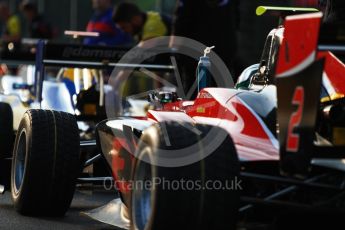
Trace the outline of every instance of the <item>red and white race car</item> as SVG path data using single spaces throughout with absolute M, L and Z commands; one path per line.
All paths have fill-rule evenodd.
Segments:
M 235 229 L 239 219 L 252 210 L 262 206 L 269 207 L 270 217 L 276 216 L 276 210 L 295 212 L 317 210 L 328 213 L 330 205 L 332 212 L 342 212 L 343 187 L 345 166 L 343 162 L 345 147 L 341 145 L 344 138 L 345 112 L 345 84 L 345 66 L 335 55 L 327 51 L 344 52 L 344 46 L 319 45 L 319 37 L 322 13 L 287 16 L 283 25 L 269 34 L 260 65 L 253 72 L 253 67 L 244 72 L 236 89 L 222 88 L 203 88 L 193 101 L 180 100 L 175 93 L 159 93 L 152 97 L 162 108 L 149 110 L 146 117 L 124 117 L 105 120 L 97 125 L 97 145 L 102 156 L 106 159 L 120 197 L 109 205 L 88 214 L 94 218 L 124 228 L 157 230 L 162 229 Z M 32 110 L 25 114 L 16 139 L 12 172 L 12 193 L 17 210 L 22 213 L 33 214 L 44 212 L 62 214 L 68 209 L 74 190 L 60 191 L 66 184 L 75 183 L 75 178 L 70 178 L 70 172 L 76 164 L 79 141 L 74 118 L 68 115 L 51 111 Z M 48 187 L 42 190 L 24 184 L 45 182 Z M 49 162 L 41 168 L 39 162 Z M 44 137 L 45 142 L 36 141 Z M 257 217 L 269 212 L 261 212 Z
M 182 225 L 186 229 L 221 229 L 234 227 L 237 219 L 239 192 L 235 190 L 205 190 L 208 181 L 217 181 L 224 185 L 241 174 L 243 180 L 250 178 L 262 179 L 260 174 L 250 174 L 261 170 L 267 172 L 272 176 L 281 173 L 304 179 L 309 174 L 312 166 L 323 166 L 333 169 L 344 170 L 345 166 L 341 160 L 320 159 L 322 158 L 343 157 L 344 147 L 334 147 L 340 144 L 343 116 L 339 111 L 343 109 L 345 90 L 343 80 L 345 76 L 345 65 L 327 49 L 333 48 L 335 52 L 343 47 L 318 46 L 322 13 L 307 15 L 290 16 L 286 18 L 284 26 L 274 30 L 269 34 L 260 65 L 253 72 L 253 67 L 244 72 L 236 89 L 222 88 L 206 88 L 200 91 L 194 101 L 178 100 L 174 93 L 169 94 L 163 93 L 156 98 L 163 100 L 161 109 L 148 111 L 147 118 L 121 118 L 104 121 L 98 125 L 98 143 L 111 169 L 125 207 L 129 208 L 128 216 L 134 229 L 175 229 Z M 138 181 L 154 181 L 158 178 L 165 178 L 170 181 L 197 180 L 203 181 L 203 189 L 195 191 L 186 191 L 181 188 L 177 191 L 166 191 L 163 183 L 156 183 L 151 190 L 132 187 Z M 265 178 L 278 184 L 285 182 L 282 178 Z M 248 199 L 243 203 L 250 203 L 254 200 Z M 249 192 L 249 188 L 244 187 L 245 193 Z M 250 83 L 244 88 L 246 79 Z M 276 191 L 267 198 L 282 191 Z M 252 190 L 249 194 L 253 196 Z

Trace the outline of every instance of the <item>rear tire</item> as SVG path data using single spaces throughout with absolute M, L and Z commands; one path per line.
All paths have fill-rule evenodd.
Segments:
M 199 136 L 188 129 L 179 124 L 173 123 L 164 123 L 171 142 L 171 147 L 165 144 L 163 133 L 159 125 L 152 126 L 149 130 L 145 130 L 138 148 L 138 154 L 133 173 L 133 189 L 131 199 L 131 207 L 130 211 L 131 223 L 131 229 L 138 230 L 157 230 L 190 229 L 211 230 L 215 229 L 219 230 L 224 229 L 230 230 L 235 229 L 237 220 L 237 215 L 239 204 L 239 190 L 233 189 L 204 189 L 207 181 L 220 182 L 223 186 L 229 182 L 233 182 L 238 179 L 240 167 L 236 151 L 232 140 L 228 134 L 221 128 L 202 125 L 194 126 L 204 134 L 209 132 L 212 129 L 224 133 L 224 141 L 209 155 L 195 163 L 186 166 L 178 167 L 163 167 L 152 164 L 160 154 L 160 149 L 178 150 L 178 149 L 198 143 L 200 152 L 204 155 L 207 143 L 201 141 L 203 135 Z M 170 190 L 167 183 L 153 183 L 153 188 L 149 189 L 142 186 L 147 181 L 152 181 L 157 179 L 164 180 L 170 183 Z M 180 183 L 178 188 L 172 189 L 174 181 Z M 187 181 L 191 181 L 195 185 L 188 184 L 192 187 L 187 188 Z M 183 188 L 181 182 L 183 179 L 186 183 Z M 141 187 L 135 187 L 138 183 Z
M 80 173 L 79 132 L 75 117 L 69 113 L 41 110 L 30 110 L 25 113 L 20 124 L 16 138 L 12 163 L 11 182 L 11 190 L 13 202 L 16 210 L 23 215 L 38 216 L 63 216 L 69 208 L 74 194 L 76 181 L 78 174 Z
M 7 158 L 11 156 L 13 143 L 14 139 L 13 124 L 13 113 L 10 105 L 9 104 L 0 102 L 0 160 Z

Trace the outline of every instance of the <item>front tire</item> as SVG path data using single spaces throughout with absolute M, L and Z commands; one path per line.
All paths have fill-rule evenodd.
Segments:
M 218 230 L 225 229 L 230 230 L 235 229 L 239 204 L 239 191 L 234 188 L 219 189 L 205 188 L 207 181 L 220 183 L 224 186 L 229 182 L 233 182 L 238 179 L 239 173 L 239 162 L 233 141 L 230 137 L 223 129 L 202 125 L 194 126 L 204 134 L 199 136 L 184 127 L 188 126 L 174 123 L 164 123 L 164 126 L 156 125 L 152 126 L 149 130 L 145 130 L 138 148 L 137 155 L 138 160 L 136 161 L 133 174 L 133 185 L 130 214 L 131 220 L 131 229 L 136 230 L 155 230 L 166 229 L 164 230 L 183 229 Z M 155 165 L 160 154 L 160 149 L 166 149 L 173 150 L 172 154 L 180 148 L 192 145 L 197 144 L 201 154 L 205 154 L 206 144 L 200 139 L 212 129 L 218 133 L 223 133 L 224 141 L 209 155 L 192 164 L 179 167 L 163 167 Z M 165 144 L 164 133 L 160 127 L 166 127 L 167 132 L 171 141 L 171 147 Z M 176 182 L 181 184 L 182 180 L 186 181 L 191 181 L 194 185 L 188 184 L 194 188 L 187 188 L 187 184 L 176 187 Z M 151 189 L 144 186 L 151 181 L 153 187 Z M 155 184 L 159 179 L 161 183 Z
M 24 215 L 37 216 L 63 216 L 68 209 L 72 200 L 74 193 L 76 180 L 80 171 L 79 136 L 79 132 L 75 117 L 69 113 L 41 110 L 30 110 L 25 113 L 20 124 L 16 138 L 13 156 L 11 176 L 11 193 L 15 208 L 20 213 Z

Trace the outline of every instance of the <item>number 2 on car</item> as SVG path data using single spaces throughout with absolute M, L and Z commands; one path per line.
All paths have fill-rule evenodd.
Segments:
M 292 101 L 292 104 L 298 106 L 297 111 L 294 112 L 291 116 L 289 122 L 287 139 L 286 150 L 289 152 L 297 152 L 299 148 L 300 136 L 300 134 L 298 134 L 294 133 L 294 129 L 299 126 L 302 120 L 303 111 L 304 107 L 304 99 L 305 95 L 303 86 L 297 86 L 295 90 Z

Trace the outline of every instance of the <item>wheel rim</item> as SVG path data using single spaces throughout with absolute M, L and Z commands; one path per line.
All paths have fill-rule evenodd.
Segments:
M 23 182 L 25 169 L 26 150 L 26 134 L 25 130 L 23 130 L 20 135 L 19 142 L 18 140 L 18 145 L 16 155 L 14 169 L 14 186 L 15 194 L 18 194 L 21 188 Z
M 151 165 L 143 161 L 138 164 L 135 174 L 133 183 L 134 183 L 133 191 L 132 204 L 133 220 L 133 224 L 137 230 L 144 230 L 149 222 L 152 212 L 152 191 L 149 187 L 144 185 L 151 184 L 152 186 L 152 176 Z M 148 154 L 146 150 L 143 154 Z

